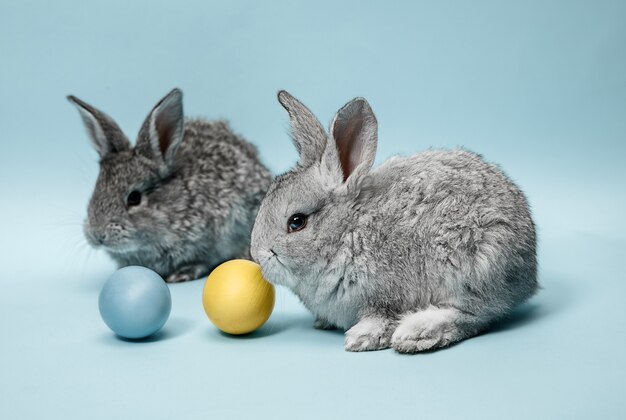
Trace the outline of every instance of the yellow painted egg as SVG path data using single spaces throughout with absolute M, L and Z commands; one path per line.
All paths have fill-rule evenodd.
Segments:
M 273 285 L 268 282 L 263 278 L 260 266 L 252 261 L 237 259 L 222 263 L 212 271 L 206 280 L 203 291 L 203 305 L 206 313 L 211 322 L 222 331 L 231 334 L 237 335 L 249 333 L 261 327 L 269 318 L 273 310 L 275 299 L 275 293 Z

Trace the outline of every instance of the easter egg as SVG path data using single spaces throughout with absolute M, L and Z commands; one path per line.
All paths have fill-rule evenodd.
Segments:
M 237 335 L 249 333 L 259 328 L 268 320 L 274 307 L 275 295 L 274 287 L 263 278 L 260 266 L 252 261 L 238 259 L 225 262 L 214 269 L 207 278 L 203 291 L 203 306 L 208 317 L 214 325 L 222 331 L 231 334 Z
M 169 288 L 159 274 L 147 268 L 138 266 L 128 266 L 118 270 L 110 277 L 101 290 L 99 297 L 99 310 L 102 318 L 108 327 L 119 336 L 131 339 L 137 339 L 147 337 L 159 331 L 168 319 L 171 309 L 171 297 Z

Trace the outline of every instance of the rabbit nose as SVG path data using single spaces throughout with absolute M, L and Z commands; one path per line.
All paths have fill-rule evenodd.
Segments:
M 92 245 L 97 246 L 103 245 L 106 238 L 106 234 L 103 231 L 99 230 L 95 230 L 93 229 L 88 226 L 86 226 L 84 230 L 86 236 L 88 240 Z
M 96 242 L 101 245 L 103 244 L 106 237 L 106 234 L 103 232 L 97 232 L 93 234 L 93 236 Z
M 256 248 L 252 246 L 250 249 L 250 254 L 253 260 L 254 261 L 258 262 L 257 254 L 256 249 Z

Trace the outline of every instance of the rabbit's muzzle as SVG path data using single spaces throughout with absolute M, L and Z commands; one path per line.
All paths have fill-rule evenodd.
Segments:
M 118 247 L 127 247 L 125 243 L 129 239 L 127 230 L 125 228 L 122 224 L 116 222 L 112 222 L 102 226 L 93 226 L 88 223 L 85 224 L 85 234 L 89 243 L 95 247 L 105 247 L 109 249 L 114 249 Z

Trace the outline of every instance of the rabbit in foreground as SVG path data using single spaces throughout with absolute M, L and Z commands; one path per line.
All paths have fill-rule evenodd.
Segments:
M 443 347 L 477 334 L 536 292 L 536 239 L 534 226 L 524 194 L 495 166 L 466 150 L 428 151 L 409 157 L 394 157 L 372 170 L 377 144 L 377 121 L 366 99 L 356 98 L 340 109 L 331 123 L 329 136 L 311 111 L 284 90 L 277 97 L 290 116 L 292 136 L 300 155 L 296 168 L 274 179 L 262 203 L 253 229 L 251 251 L 269 281 L 289 287 L 316 317 L 315 327 L 325 329 L 340 328 L 345 330 L 345 349 L 351 351 L 377 350 L 392 347 L 401 353 L 413 353 Z
M 111 117 L 73 96 L 67 97 L 78 109 L 93 145 L 100 156 L 100 172 L 88 208 L 88 217 L 84 225 L 85 234 L 91 246 L 104 248 L 120 266 L 141 265 L 155 270 L 170 283 L 200 278 L 221 262 L 234 258 L 249 257 L 250 234 L 258 208 L 271 180 L 270 172 L 260 163 L 255 148 L 233 132 L 224 121 L 209 122 L 201 119 L 183 120 L 182 91 L 174 89 L 151 110 L 140 131 L 134 148 Z

